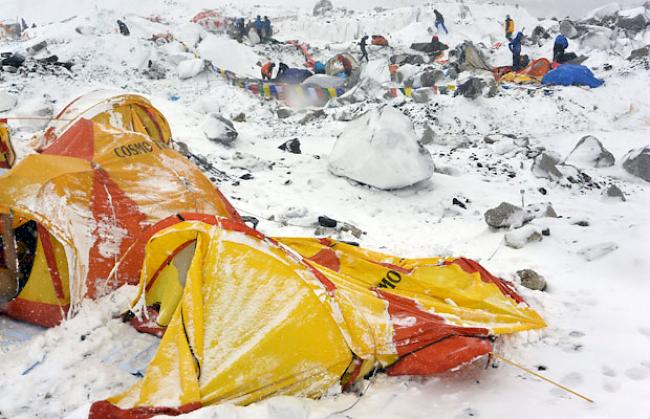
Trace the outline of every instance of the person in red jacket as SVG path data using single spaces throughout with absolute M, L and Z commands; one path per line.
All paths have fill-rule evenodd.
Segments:
M 337 58 L 343 67 L 346 75 L 348 78 L 351 74 L 352 70 L 352 65 L 349 59 L 348 59 L 341 54 L 339 54 Z
M 262 80 L 272 80 L 272 76 L 273 70 L 275 67 L 275 63 L 273 62 L 268 62 L 262 66 L 261 70 Z

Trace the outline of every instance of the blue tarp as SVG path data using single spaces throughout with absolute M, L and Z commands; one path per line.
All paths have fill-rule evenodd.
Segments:
M 578 85 L 584 85 L 593 88 L 599 87 L 604 84 L 604 81 L 596 78 L 590 69 L 582 65 L 568 64 L 564 64 L 547 73 L 542 80 L 542 84 L 547 85 L 561 85 L 565 86 Z
M 286 69 L 286 71 L 276 78 L 276 81 L 289 84 L 299 84 L 312 75 L 312 74 L 309 70 L 293 68 Z

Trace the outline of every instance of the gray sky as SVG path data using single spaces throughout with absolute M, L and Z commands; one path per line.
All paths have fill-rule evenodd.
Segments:
M 606 4 L 612 3 L 612 0 L 502 0 L 503 2 L 511 4 L 518 4 L 524 7 L 536 16 L 553 17 L 564 17 L 568 15 L 574 17 L 583 17 L 588 11 Z M 643 4 L 645 0 L 619 0 L 615 1 L 625 7 L 631 7 Z

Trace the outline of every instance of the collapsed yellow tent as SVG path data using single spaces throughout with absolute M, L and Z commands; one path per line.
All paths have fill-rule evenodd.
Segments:
M 125 93 L 108 90 L 96 90 L 81 96 L 71 102 L 50 122 L 50 126 L 46 129 L 41 146 L 49 145 L 64 133 L 72 126 L 82 118 L 119 129 L 138 133 L 146 135 L 155 141 L 170 145 L 172 141 L 171 129 L 168 122 L 162 113 L 156 108 L 143 96 L 133 93 Z
M 105 294 L 126 283 L 137 284 L 144 254 L 143 246 L 136 245 L 149 227 L 172 215 L 187 212 L 208 213 L 239 219 L 238 214 L 200 170 L 184 157 L 146 135 L 117 129 L 86 119 L 80 119 L 39 154 L 29 155 L 0 178 L 0 208 L 14 213 L 14 226 L 26 248 L 19 256 L 25 258 L 27 269 L 19 278 L 21 292 L 5 308 L 7 314 L 16 318 L 47 326 L 58 324 L 68 310 L 70 304 L 75 305 L 85 297 L 94 297 Z
M 133 321 L 150 323 L 166 329 L 159 348 L 143 379 L 125 393 L 92 405 L 90 418 L 129 417 L 145 418 L 158 414 L 175 414 L 226 401 L 245 404 L 275 395 L 322 396 L 336 382 L 346 386 L 379 367 L 394 375 L 428 375 L 447 371 L 491 352 L 494 335 L 545 327 L 543 319 L 505 282 L 489 274 L 475 262 L 464 259 L 401 259 L 330 240 L 306 239 L 270 239 L 235 220 L 206 216 L 190 220 L 165 220 L 147 242 Z
M 12 167 L 15 161 L 15 153 L 12 146 L 8 129 L 7 123 L 7 119 L 0 118 L 0 169 L 8 169 Z

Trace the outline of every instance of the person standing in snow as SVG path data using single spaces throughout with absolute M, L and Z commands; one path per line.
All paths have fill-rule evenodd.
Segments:
M 245 22 L 243 17 L 238 17 L 235 23 L 235 25 L 236 29 L 239 41 L 240 41 L 244 38 L 245 34 Z
M 290 68 L 286 64 L 282 62 L 279 64 L 278 72 L 276 78 L 280 77 L 283 74 Z
M 262 80 L 272 80 L 272 74 L 273 70 L 275 67 L 275 63 L 273 62 L 267 62 L 262 66 L 261 70 Z
M 444 30 L 445 34 L 448 34 L 448 31 L 445 25 L 443 15 L 436 9 L 434 9 L 435 21 L 435 26 L 439 34 L 441 28 Z
M 263 25 L 263 29 L 264 39 L 268 39 L 271 38 L 272 34 L 272 28 L 270 20 L 267 15 L 264 18 Z
M 263 23 L 260 15 L 257 15 L 255 22 L 255 28 L 258 35 L 260 39 L 260 42 L 263 38 Z
M 512 36 L 514 32 L 515 28 L 515 25 L 514 20 L 511 19 L 510 15 L 506 16 L 505 24 L 505 28 L 506 38 L 510 41 L 512 40 Z
M 518 32 L 515 38 L 508 45 L 513 57 L 513 61 L 512 70 L 517 71 L 521 69 L 521 45 L 523 37 L 523 32 Z
M 361 40 L 359 44 L 361 51 L 362 54 L 360 60 L 361 62 L 365 57 L 367 63 L 369 60 L 366 47 L 367 47 L 367 41 L 368 37 L 366 34 Z
M 564 60 L 565 51 L 569 45 L 568 39 L 564 35 L 560 34 L 556 37 L 554 44 L 553 53 L 553 62 L 562 63 L 566 60 Z

